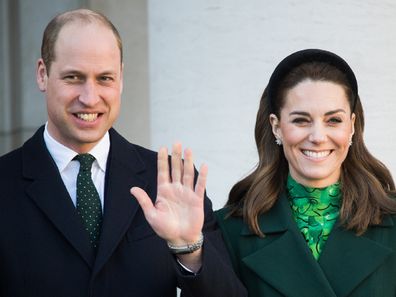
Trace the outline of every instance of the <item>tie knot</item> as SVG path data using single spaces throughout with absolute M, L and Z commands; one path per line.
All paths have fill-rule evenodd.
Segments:
M 80 154 L 76 156 L 75 157 L 74 159 L 78 160 L 80 163 L 80 170 L 86 171 L 91 170 L 92 164 L 95 160 L 95 157 L 90 154 L 86 153 L 87 154 Z

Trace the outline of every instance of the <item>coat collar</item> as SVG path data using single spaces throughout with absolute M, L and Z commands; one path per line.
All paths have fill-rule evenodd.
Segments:
M 131 223 L 139 207 L 138 202 L 132 196 L 130 192 L 131 187 L 136 186 L 145 189 L 147 185 L 147 179 L 145 176 L 146 169 L 144 160 L 136 149 L 136 147 L 128 142 L 113 129 L 110 129 L 110 135 L 111 147 L 108 159 L 106 174 L 105 197 L 105 207 L 103 224 L 99 248 L 94 269 L 94 273 L 98 273 L 107 261 L 125 234 Z
M 26 191 L 27 194 L 43 212 L 65 238 L 93 270 L 93 276 L 100 270 L 109 258 L 124 235 L 130 224 L 138 208 L 138 204 L 128 190 L 133 186 L 138 186 L 144 189 L 147 183 L 144 174 L 146 170 L 143 160 L 135 147 L 124 139 L 113 129 L 109 130 L 111 146 L 107 162 L 105 192 L 105 205 L 104 218 L 100 242 L 96 257 L 80 219 L 65 187 L 55 163 L 46 148 L 43 138 L 44 127 L 41 127 L 32 138 L 27 141 L 22 148 L 23 153 L 23 177 L 29 181 Z
M 41 127 L 32 138 L 27 141 L 22 147 L 23 177 L 30 181 L 26 188 L 26 193 L 35 203 L 66 239 L 78 252 L 86 262 L 88 266 L 92 267 L 94 259 L 94 253 L 90 245 L 88 236 L 84 230 L 81 220 L 78 216 L 74 206 L 64 185 L 56 165 L 46 148 L 43 137 L 44 127 Z
M 260 217 L 259 225 L 266 237 L 262 238 L 254 236 L 246 225 L 241 231 L 241 235 L 257 248 L 241 260 L 261 278 L 275 288 L 285 296 L 292 297 L 304 296 L 345 297 L 381 264 L 385 261 L 392 251 L 392 249 L 365 236 L 357 236 L 352 232 L 337 225 L 333 229 L 318 262 L 315 260 L 297 226 L 293 219 L 286 195 L 282 195 L 271 210 Z M 392 217 L 387 217 L 382 225 L 374 228 L 393 227 Z
M 335 226 L 331 233 L 325 245 L 321 256 L 318 263 L 326 274 L 327 278 L 338 296 L 342 297 L 347 296 L 367 277 L 375 271 L 394 251 L 393 247 L 389 246 L 382 242 L 379 242 L 368 235 L 375 233 L 378 235 L 382 232 L 384 228 L 391 228 L 393 225 L 392 217 L 386 217 L 381 225 L 370 227 L 366 234 L 358 237 L 353 231 L 347 230 L 340 226 Z

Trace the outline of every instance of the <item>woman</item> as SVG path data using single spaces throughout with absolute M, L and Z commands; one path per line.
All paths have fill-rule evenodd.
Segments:
M 379 297 L 396 296 L 396 215 L 395 184 L 388 169 L 368 152 L 363 140 L 364 117 L 354 73 L 344 60 L 331 52 L 315 49 L 309 49 L 294 53 L 283 60 L 276 68 L 262 97 L 257 116 L 255 135 L 259 157 L 259 162 L 256 169 L 232 188 L 226 207 L 216 213 L 236 271 L 248 290 L 250 297 L 286 296 L 291 297 L 328 297 L 332 296 Z

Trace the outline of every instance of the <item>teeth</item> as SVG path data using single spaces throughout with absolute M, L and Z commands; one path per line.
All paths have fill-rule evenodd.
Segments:
M 309 157 L 314 158 L 322 158 L 328 156 L 330 154 L 330 150 L 322 151 L 318 152 L 306 150 L 302 150 L 303 154 Z
M 86 121 L 91 122 L 97 119 L 98 115 L 97 113 L 78 113 L 77 116 L 78 118 L 83 120 Z

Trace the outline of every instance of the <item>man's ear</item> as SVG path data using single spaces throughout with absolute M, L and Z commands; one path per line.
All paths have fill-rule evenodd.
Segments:
M 123 79 L 124 67 L 124 63 L 121 63 L 120 78 L 120 91 L 121 95 L 123 91 Z
M 270 123 L 272 127 L 272 131 L 276 139 L 282 140 L 282 137 L 280 129 L 280 125 L 278 117 L 274 114 L 270 114 L 269 119 Z
M 40 91 L 45 92 L 47 89 L 47 85 L 48 77 L 47 68 L 42 58 L 41 58 L 37 61 L 36 80 Z

